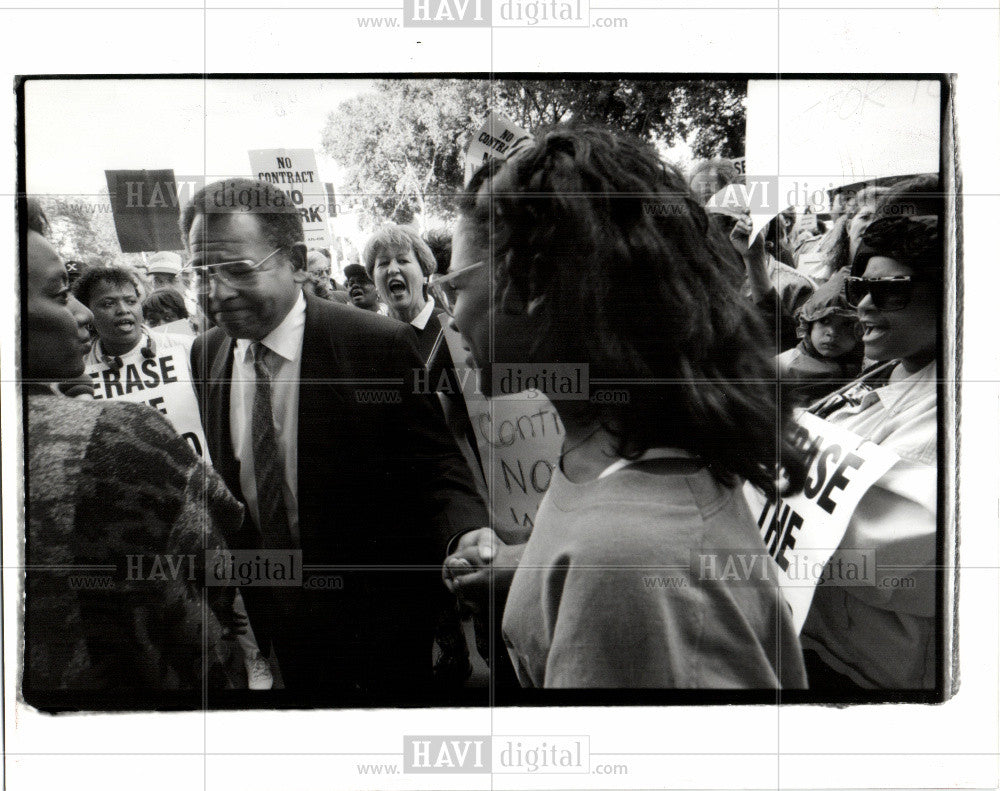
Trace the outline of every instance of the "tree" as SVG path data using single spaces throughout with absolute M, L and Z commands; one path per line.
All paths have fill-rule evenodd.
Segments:
M 84 196 L 49 196 L 39 200 L 49 221 L 50 229 L 50 239 L 64 261 L 77 260 L 96 266 L 116 265 L 133 265 L 142 259 L 139 254 L 122 254 L 116 235 L 109 201 L 105 195 L 96 201 Z
M 572 120 L 600 123 L 641 138 L 672 145 L 686 140 L 696 156 L 742 156 L 745 136 L 745 81 L 557 80 L 380 80 L 372 91 L 341 104 L 329 117 L 323 133 L 324 150 L 344 169 L 346 191 L 353 196 L 365 228 L 383 221 L 412 222 L 417 215 L 445 222 L 453 215 L 454 199 L 463 182 L 463 155 L 472 136 L 492 108 L 528 130 Z
M 370 227 L 383 218 L 402 223 L 411 222 L 416 215 L 448 213 L 449 198 L 453 197 L 462 180 L 462 150 L 459 140 L 476 126 L 476 114 L 484 114 L 486 96 L 476 92 L 477 81 L 441 80 L 383 80 L 376 83 L 375 92 L 360 96 L 343 103 L 330 115 L 323 133 L 324 151 L 337 161 L 345 175 L 345 200 L 358 204 L 363 224 Z

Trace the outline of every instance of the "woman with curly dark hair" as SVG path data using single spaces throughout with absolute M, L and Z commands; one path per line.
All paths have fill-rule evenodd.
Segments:
M 737 290 L 743 268 L 727 238 L 714 231 L 678 172 L 664 165 L 650 147 L 598 129 L 558 126 L 506 163 L 484 165 L 467 187 L 454 240 L 451 272 L 434 284 L 463 336 L 486 389 L 510 368 L 588 365 L 592 393 L 602 379 L 619 395 L 606 401 L 564 400 L 549 391 L 566 431 L 563 449 L 512 582 L 503 619 L 504 636 L 521 684 L 536 687 L 637 687 L 764 688 L 804 686 L 805 678 L 797 637 L 776 582 L 776 572 L 740 491 L 744 479 L 773 495 L 779 457 L 795 491 L 804 472 L 782 429 L 765 331 Z M 475 568 L 478 557 L 492 557 L 495 567 L 518 554 L 499 543 L 452 557 L 452 588 L 457 591 L 484 572 Z M 754 557 L 759 566 L 736 583 L 712 573 L 736 553 Z

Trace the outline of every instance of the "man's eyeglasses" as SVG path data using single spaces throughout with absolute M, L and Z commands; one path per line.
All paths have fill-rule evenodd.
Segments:
M 484 266 L 489 262 L 486 260 L 482 260 L 443 275 L 432 275 L 429 282 L 429 289 L 436 303 L 450 315 L 453 315 L 455 303 L 458 293 L 458 289 L 454 282 L 463 276 Z
M 885 312 L 891 312 L 903 310 L 908 306 L 912 298 L 914 285 L 917 281 L 909 276 L 900 276 L 881 278 L 868 278 L 851 276 L 846 279 L 845 288 L 845 298 L 850 306 L 857 308 L 866 296 L 870 296 L 875 309 Z
M 196 276 L 194 287 L 199 294 L 204 295 L 209 294 L 211 281 L 216 280 L 229 287 L 235 289 L 251 287 L 257 283 L 257 275 L 264 263 L 284 248 L 278 247 L 258 262 L 250 260 L 227 261 L 214 264 L 198 265 L 187 264 L 181 271 L 185 273 L 192 273 Z

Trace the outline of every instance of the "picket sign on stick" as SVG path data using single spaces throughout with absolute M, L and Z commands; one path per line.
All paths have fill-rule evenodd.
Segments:
M 791 608 L 794 625 L 801 632 L 817 585 L 876 585 L 875 559 L 873 553 L 863 551 L 849 556 L 851 564 L 845 571 L 843 562 L 837 569 L 827 565 L 839 547 L 855 509 L 867 491 L 900 460 L 897 454 L 804 411 L 797 414 L 797 444 L 805 453 L 810 465 L 803 493 L 774 502 L 748 483 L 744 488 L 744 494 L 767 549 L 779 568 L 779 585 Z
M 464 182 L 468 182 L 474 173 L 483 163 L 492 158 L 507 159 L 520 144 L 532 139 L 531 134 L 501 114 L 490 111 L 483 125 L 474 133 L 473 138 L 466 152 Z
M 319 175 L 314 149 L 279 149 L 249 150 L 249 159 L 254 178 L 270 183 L 287 193 L 302 216 L 306 244 L 309 249 L 330 248 L 332 243 L 328 222 L 330 200 L 326 186 Z

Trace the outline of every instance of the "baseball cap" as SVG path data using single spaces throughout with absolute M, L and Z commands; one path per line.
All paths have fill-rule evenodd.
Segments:
M 175 253 L 167 251 L 160 251 L 151 256 L 147 264 L 147 272 L 150 274 L 165 274 L 176 275 L 180 274 L 182 261 L 180 256 Z
M 358 278 L 372 282 L 365 268 L 360 264 L 350 264 L 343 268 L 344 279 L 349 280 L 353 278 Z

